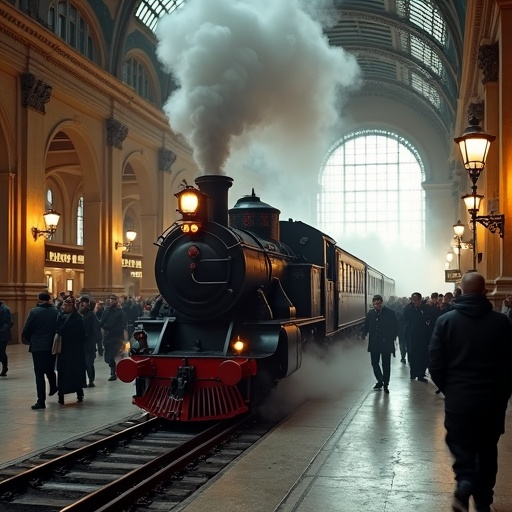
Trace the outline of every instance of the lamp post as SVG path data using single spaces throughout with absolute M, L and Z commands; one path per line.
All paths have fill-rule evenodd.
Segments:
M 458 258 L 458 269 L 461 270 L 460 259 L 461 261 L 461 243 L 462 237 L 464 233 L 465 227 L 459 220 L 456 224 L 453 225 L 453 228 L 455 235 L 454 237 L 457 243 L 456 249 L 456 253 Z
M 449 268 L 451 263 L 453 259 L 454 254 L 453 250 L 450 249 L 446 254 L 446 259 L 448 264 L 448 268 Z
M 485 166 L 487 156 L 491 143 L 495 140 L 495 136 L 487 134 L 482 130 L 476 117 L 469 119 L 470 126 L 467 127 L 462 136 L 453 139 L 459 146 L 464 166 L 467 171 L 472 183 L 472 193 L 462 196 L 469 214 L 470 214 L 473 237 L 472 245 L 473 253 L 473 270 L 476 271 L 477 255 L 476 223 L 478 222 L 488 229 L 493 233 L 498 232 L 501 238 L 503 238 L 504 232 L 504 215 L 500 214 L 494 214 L 483 216 L 478 216 L 481 200 L 485 197 L 477 193 L 477 182 L 479 177 Z

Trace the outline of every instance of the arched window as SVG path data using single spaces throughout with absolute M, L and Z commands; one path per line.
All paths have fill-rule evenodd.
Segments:
M 420 156 L 413 146 L 405 139 L 394 133 L 381 130 L 364 130 L 347 135 L 332 147 L 321 171 L 322 192 L 319 197 L 318 214 L 320 229 L 332 235 L 340 242 L 346 237 L 369 234 L 374 234 L 389 242 L 404 241 L 408 247 L 422 249 L 424 246 L 425 197 L 421 184 L 424 179 L 424 170 Z
M 53 201 L 54 201 L 53 197 L 53 193 L 52 189 L 48 187 L 46 192 L 46 196 L 45 205 L 46 210 L 54 208 L 53 207 Z
M 134 88 L 139 95 L 149 101 L 154 103 L 154 97 L 148 73 L 144 64 L 134 57 L 130 57 L 125 62 L 123 68 L 123 81 Z
M 59 0 L 51 3 L 48 12 L 48 25 L 51 30 L 63 39 L 72 47 L 85 56 L 94 62 L 97 62 L 97 53 L 91 32 L 85 20 L 73 3 L 67 0 Z
M 76 224 L 77 229 L 76 244 L 82 246 L 84 241 L 83 235 L 84 217 L 84 210 L 83 197 L 80 197 L 78 201 L 77 208 L 77 226 Z

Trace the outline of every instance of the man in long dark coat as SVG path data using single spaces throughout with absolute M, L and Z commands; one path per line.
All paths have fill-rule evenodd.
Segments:
M 373 388 L 379 390 L 383 388 L 386 393 L 389 393 L 389 387 L 391 355 L 395 353 L 395 340 L 398 334 L 399 324 L 395 312 L 389 308 L 383 305 L 383 298 L 379 295 L 375 295 L 372 300 L 374 310 L 368 311 L 363 328 L 363 336 L 369 333 L 369 337 L 368 350 L 371 356 L 371 363 L 377 382 Z M 379 364 L 382 358 L 382 370 Z
M 445 416 L 446 442 L 454 458 L 453 468 L 457 484 L 452 505 L 454 511 L 465 512 L 469 511 L 469 497 L 473 495 L 476 510 L 480 512 L 490 511 L 498 466 L 498 441 L 505 428 L 505 414 L 512 391 L 512 326 L 506 316 L 494 310 L 486 295 L 485 278 L 476 271 L 464 275 L 461 282 L 462 295 L 453 302 L 453 309 L 439 317 L 436 323 L 429 350 L 430 360 L 429 366 L 431 377 L 445 397 Z
M 105 311 L 100 322 L 100 325 L 104 332 L 103 342 L 104 348 L 104 356 L 105 362 L 109 365 L 111 374 L 108 380 L 113 381 L 117 380 L 116 371 L 116 359 L 121 355 L 124 342 L 124 332 L 127 326 L 127 320 L 124 313 L 118 304 L 118 297 L 112 294 L 108 299 L 108 306 Z
M 430 340 L 435 322 L 439 314 L 437 310 L 428 304 L 424 303 L 422 299 L 422 295 L 418 292 L 414 292 L 411 296 L 411 303 L 404 307 L 403 314 L 405 326 L 404 331 L 407 346 L 408 356 L 410 367 L 410 377 L 411 381 L 416 379 L 421 382 L 428 382 L 426 378 L 426 372 L 428 365 L 429 354 L 428 353 Z
M 37 395 L 37 401 L 32 407 L 33 410 L 45 409 L 46 391 L 45 374 L 48 380 L 50 388 L 49 393 L 50 397 L 57 392 L 57 387 L 55 369 L 55 355 L 52 354 L 52 348 L 58 314 L 57 310 L 50 302 L 50 294 L 43 292 L 38 295 L 38 303 L 29 313 L 22 332 L 22 343 L 29 345 L 29 350 L 32 354 L 36 385 Z
M 57 323 L 56 332 L 60 334 L 62 338 L 62 348 L 57 357 L 58 387 L 58 401 L 60 405 L 64 405 L 64 395 L 70 393 L 77 393 L 77 402 L 82 402 L 84 397 L 83 387 L 85 371 L 86 367 L 85 362 L 85 344 L 86 338 L 84 322 L 82 317 L 75 307 L 75 301 L 72 296 L 68 296 L 64 300 Z

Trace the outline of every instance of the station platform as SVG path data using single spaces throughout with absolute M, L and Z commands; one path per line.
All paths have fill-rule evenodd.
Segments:
M 17 344 L 7 346 L 7 354 L 9 359 L 7 376 L 0 378 L 0 431 L 2 435 L 2 442 L 0 446 L 0 467 L 19 459 L 24 459 L 30 454 L 34 454 L 64 441 L 80 437 L 85 433 L 119 421 L 119 420 L 139 414 L 140 410 L 131 403 L 131 398 L 134 393 L 133 385 L 123 383 L 119 380 L 109 382 L 110 370 L 103 358 L 98 356 L 95 361 L 95 388 L 84 388 L 84 400 L 82 404 L 77 403 L 76 394 L 65 395 L 65 406 L 59 406 L 57 395 L 46 398 L 46 410 L 32 410 L 31 406 L 36 403 L 37 399 L 32 357 L 27 345 Z
M 454 484 L 450 455 L 444 441 L 444 404 L 433 383 L 410 382 L 408 366 L 396 358 L 392 359 L 390 394 L 373 390 L 374 380 L 365 341 L 345 342 L 319 354 L 305 354 L 302 369 L 283 381 L 261 412 L 267 419 L 286 418 L 278 426 L 223 472 L 173 510 L 191 512 L 319 512 L 411 512 L 450 512 Z M 30 407 L 35 401 L 35 386 L 31 356 L 26 345 L 8 345 L 9 373 L 0 379 L 0 426 L 3 436 L 0 451 L 0 467 L 64 441 L 73 439 L 101 427 L 138 414 L 139 410 L 131 404 L 132 385 L 120 381 L 108 382 L 109 370 L 101 357 L 96 360 L 96 388 L 86 388 L 84 402 L 79 405 L 73 395 L 66 395 L 68 406 L 58 406 L 56 396 L 47 398 L 47 409 L 33 411 Z M 507 414 L 507 432 L 500 440 L 500 465 L 493 511 L 512 512 L 512 408 Z

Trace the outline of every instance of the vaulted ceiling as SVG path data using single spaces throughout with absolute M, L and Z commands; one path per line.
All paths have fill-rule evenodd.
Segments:
M 325 31 L 331 45 L 340 46 L 355 55 L 362 70 L 363 86 L 355 94 L 387 97 L 405 103 L 419 111 L 432 122 L 445 138 L 450 138 L 455 120 L 463 43 L 465 11 L 465 0 L 332 0 L 335 9 L 334 20 Z M 152 30 L 156 27 L 159 17 L 183 6 L 187 0 L 142 0 L 136 7 L 135 16 Z

